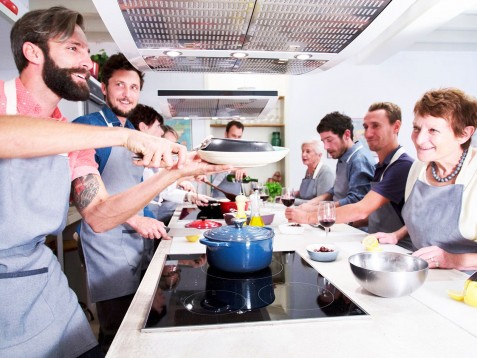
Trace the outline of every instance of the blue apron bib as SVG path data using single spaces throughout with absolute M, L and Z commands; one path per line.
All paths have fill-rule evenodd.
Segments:
M 313 175 L 311 178 L 307 178 L 305 173 L 305 178 L 303 178 L 300 187 L 299 191 L 301 199 L 308 200 L 315 198 L 317 196 L 316 187 L 317 186 L 316 182 L 318 174 L 323 164 L 320 162 L 315 170 L 314 169 Z
M 95 233 L 83 219 L 81 223 L 81 239 L 87 271 L 87 281 L 92 302 L 96 302 L 124 296 L 135 293 L 140 283 L 142 267 L 145 253 L 143 238 L 126 224 L 122 224 L 104 233 Z M 112 195 L 122 192 L 140 183 L 144 168 L 134 165 L 132 161 L 133 153 L 122 147 L 112 147 L 110 155 L 101 175 L 102 180 L 108 193 Z M 108 126 L 112 126 L 101 111 L 100 113 Z M 137 215 L 143 215 L 141 210 Z
M 71 179 L 68 158 L 66 154 L 25 159 L 0 159 L 0 234 L 0 357 L 76 357 L 97 345 L 94 335 L 73 291 L 69 288 L 67 280 L 61 269 L 58 261 L 49 248 L 44 245 L 46 234 L 59 234 L 65 226 L 67 214 Z M 9 105 L 7 114 L 16 114 L 16 94 L 15 83 L 4 86 Z

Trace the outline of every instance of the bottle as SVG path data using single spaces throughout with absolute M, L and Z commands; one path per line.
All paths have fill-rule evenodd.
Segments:
M 280 132 L 273 132 L 271 142 L 272 146 L 281 146 L 281 143 Z
M 264 226 L 264 223 L 262 217 L 261 218 L 259 207 L 260 209 L 260 197 L 258 191 L 254 191 L 250 196 L 250 199 L 251 209 L 249 226 Z

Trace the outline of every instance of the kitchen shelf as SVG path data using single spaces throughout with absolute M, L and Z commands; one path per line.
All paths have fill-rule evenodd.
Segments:
M 282 123 L 276 123 L 274 124 L 243 124 L 245 128 L 246 127 L 282 127 L 286 126 Z M 217 128 L 222 127 L 226 127 L 226 124 L 210 124 L 210 127 L 214 127 Z

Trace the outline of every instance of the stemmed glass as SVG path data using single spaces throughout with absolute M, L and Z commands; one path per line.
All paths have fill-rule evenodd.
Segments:
M 269 197 L 269 190 L 267 186 L 264 185 L 260 187 L 259 188 L 258 190 L 260 198 L 263 202 L 263 206 L 265 209 L 265 204 Z
M 335 203 L 332 201 L 323 201 L 319 203 L 318 210 L 318 220 L 321 225 L 325 228 L 326 236 L 327 239 L 328 235 L 328 234 L 332 225 L 335 223 L 336 219 Z
M 283 189 L 282 187 L 281 198 L 281 202 L 287 207 L 289 207 L 293 205 L 295 201 L 295 197 L 293 188 L 289 187 L 284 187 Z

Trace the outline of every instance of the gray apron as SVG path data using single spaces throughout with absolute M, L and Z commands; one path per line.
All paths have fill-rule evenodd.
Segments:
M 127 224 L 122 224 L 108 231 L 101 233 L 95 233 L 83 219 L 81 225 L 81 240 L 86 264 L 88 285 L 92 302 L 96 302 L 124 296 L 135 293 L 140 283 L 143 260 L 145 253 L 143 238 Z M 133 153 L 122 147 L 112 147 L 110 155 L 101 176 L 107 191 L 111 196 L 124 191 L 138 184 L 141 180 L 144 168 L 132 164 Z M 108 126 L 112 126 L 101 111 L 100 112 Z M 138 215 L 143 215 L 141 211 Z
M 347 197 L 349 187 L 349 183 L 347 175 L 347 167 L 349 162 L 355 153 L 362 149 L 364 147 L 360 144 L 350 155 L 346 162 L 338 161 L 336 168 L 336 177 L 333 189 L 334 191 L 333 201 L 337 201 Z
M 417 179 L 403 208 L 402 213 L 404 220 L 413 244 L 418 249 L 429 246 L 437 246 L 448 252 L 457 254 L 464 253 L 477 253 L 477 242 L 464 238 L 459 229 L 459 223 L 464 185 L 457 184 L 440 187 L 431 186 Z
M 300 195 L 300 198 L 303 199 L 309 200 L 314 198 L 317 196 L 316 189 L 316 178 L 322 166 L 322 163 L 320 162 L 315 170 L 313 174 L 313 177 L 309 178 L 306 178 L 306 174 L 304 179 L 302 179 L 302 180 L 299 191 Z
M 50 249 L 44 245 L 46 234 L 56 235 L 64 229 L 67 215 L 71 177 L 67 154 L 25 159 L 0 159 L 0 234 L 0 357 L 75 357 L 98 345 L 94 335 L 73 291 L 68 286 L 68 282 L 60 267 L 59 262 Z M 4 86 L 8 104 L 6 114 L 17 114 L 15 83 Z
M 387 203 L 370 214 L 368 218 L 368 232 L 372 233 L 381 232 L 393 232 L 399 229 L 404 225 L 401 219 L 390 202 Z M 371 181 L 371 189 L 382 180 L 387 169 L 406 152 L 402 147 L 396 151 L 380 177 L 379 182 Z M 398 245 L 407 249 L 412 250 L 414 249 L 409 236 L 407 236 L 399 241 Z

